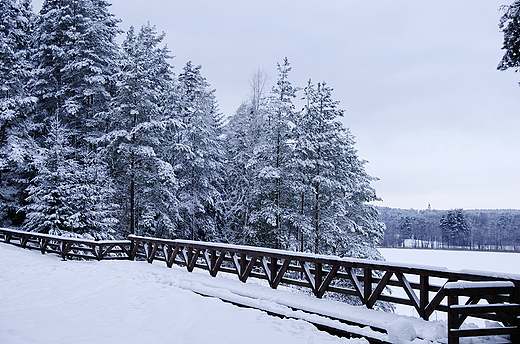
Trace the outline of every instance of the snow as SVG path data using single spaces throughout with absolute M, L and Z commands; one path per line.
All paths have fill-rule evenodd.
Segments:
M 394 343 L 403 343 L 410 342 L 415 339 L 417 335 L 413 326 L 407 321 L 403 319 L 398 319 L 391 323 L 388 329 L 388 333 L 390 341 Z
M 515 286 L 513 282 L 505 281 L 489 281 L 483 282 L 461 281 L 456 282 L 449 282 L 445 284 L 444 289 L 458 289 L 489 288 L 514 288 Z
M 164 265 L 125 261 L 61 261 L 56 255 L 46 255 L 4 244 L 0 244 L 0 334 L 0 344 L 31 343 L 49 344 L 134 343 L 152 342 L 157 343 L 286 343 L 368 343 L 363 339 L 350 340 L 329 335 L 304 321 L 272 317 L 261 311 L 237 307 L 215 298 L 209 298 L 198 295 L 189 290 L 190 286 L 202 285 L 203 276 L 199 274 L 190 274 L 179 268 L 168 269 Z
M 215 279 L 205 271 L 196 269 L 191 274 L 182 267 L 167 268 L 163 262 L 101 261 L 62 261 L 57 255 L 45 254 L 1 243 L 0 245 L 0 344 L 35 343 L 138 343 L 142 342 L 209 343 L 368 343 L 363 339 L 348 339 L 336 337 L 320 331 L 304 320 L 331 326 L 397 343 L 445 343 L 447 330 L 445 321 L 425 321 L 418 318 L 372 310 L 330 300 L 321 300 L 309 295 L 290 292 L 283 287 L 273 290 L 263 281 L 250 278 L 247 283 L 239 282 L 236 276 L 220 273 Z M 335 320 L 293 309 L 300 309 L 387 329 L 388 335 L 374 331 L 367 327 L 363 328 L 342 324 Z M 260 310 L 238 307 L 217 298 L 285 315 L 287 319 L 275 318 Z M 460 343 L 494 343 L 489 340 L 465 339 Z
M 379 250 L 384 257 L 390 262 L 395 262 L 403 264 L 411 262 L 417 264 L 434 265 L 438 267 L 444 267 L 451 270 L 457 270 L 470 273 L 476 272 L 488 274 L 491 272 L 497 275 L 501 275 L 510 276 L 518 278 L 520 274 L 520 253 L 508 252 L 490 252 L 468 251 L 433 250 L 425 249 L 406 249 L 380 248 Z

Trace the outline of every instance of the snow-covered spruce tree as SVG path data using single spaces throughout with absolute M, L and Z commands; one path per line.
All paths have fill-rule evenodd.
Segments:
M 89 146 L 88 138 L 99 136 L 99 131 L 105 131 L 108 115 L 108 109 L 113 85 L 114 63 L 118 50 L 115 40 L 119 30 L 117 26 L 118 21 L 108 10 L 109 4 L 104 0 L 45 0 L 36 21 L 33 42 L 33 58 L 35 69 L 31 84 L 32 94 L 38 98 L 35 114 L 35 122 L 46 123 L 56 117 L 74 130 L 73 144 L 77 147 Z
M 178 237 L 196 240 L 220 240 L 222 235 L 217 225 L 221 222 L 222 210 L 221 198 L 223 165 L 222 159 L 223 151 L 220 135 L 222 130 L 222 120 L 218 110 L 215 95 L 209 84 L 201 74 L 201 66 L 194 66 L 189 61 L 178 76 L 176 109 L 181 121 L 181 125 L 174 138 L 175 147 L 172 151 L 171 161 L 178 179 L 177 197 L 179 201 L 179 219 L 177 223 Z
M 468 220 L 466 215 L 462 209 L 455 209 L 453 210 L 449 210 L 446 214 L 442 216 L 440 220 L 439 225 L 442 231 L 443 243 L 450 247 L 471 246 L 471 233 Z
M 23 218 L 18 216 L 18 210 L 23 202 L 25 186 L 24 177 L 31 175 L 31 171 L 27 164 L 28 158 L 32 150 L 31 140 L 26 136 L 26 116 L 32 104 L 32 99 L 29 95 L 26 85 L 29 79 L 31 67 L 29 59 L 30 38 L 34 17 L 29 0 L 1 0 L 0 5 L 0 221 L 5 220 L 6 225 L 18 225 Z
M 225 127 L 226 165 L 226 177 L 224 191 L 224 202 L 226 214 L 226 228 L 229 232 L 229 240 L 237 244 L 262 245 L 262 240 L 257 235 L 257 227 L 251 221 L 251 214 L 254 209 L 259 207 L 261 184 L 258 177 L 261 166 L 261 154 L 264 143 L 264 134 L 266 110 L 266 98 L 264 92 L 266 80 L 265 73 L 258 71 L 252 77 L 250 82 L 251 92 L 249 99 L 240 106 L 234 115 L 230 117 Z
M 29 84 L 30 93 L 36 98 L 36 105 L 28 117 L 31 136 L 43 152 L 53 152 L 61 146 L 66 147 L 66 152 L 62 154 L 64 165 L 55 171 L 46 164 L 54 158 L 46 158 L 46 154 L 33 163 L 36 174 L 27 190 L 30 196 L 25 199 L 29 204 L 22 209 L 31 213 L 24 225 L 28 229 L 40 231 L 68 231 L 101 237 L 112 231 L 110 187 L 104 189 L 99 183 L 101 177 L 105 186 L 110 186 L 111 182 L 105 172 L 106 167 L 96 155 L 94 140 L 106 126 L 104 122 L 109 106 L 112 76 L 114 72 L 114 59 L 117 53 L 115 38 L 118 32 L 116 19 L 108 11 L 109 4 L 103 0 L 47 0 L 36 18 L 32 39 L 31 57 L 34 70 Z M 54 227 L 50 226 L 44 212 L 39 212 L 39 207 L 50 205 L 43 190 L 60 189 L 54 194 L 61 199 L 57 204 L 51 203 L 50 217 L 56 217 Z M 59 126 L 55 123 L 65 123 L 70 130 L 67 134 L 66 145 L 59 143 Z M 60 220 L 63 209 L 53 211 L 60 203 L 69 210 L 67 220 Z M 104 224 L 98 217 L 105 213 L 108 223 Z M 54 179 L 49 174 L 58 173 Z M 44 225 L 40 229 L 37 224 Z
M 104 145 L 103 156 L 109 165 L 117 187 L 118 203 L 121 207 L 119 216 L 121 220 L 120 233 L 125 233 L 163 237 L 173 237 L 177 211 L 176 192 L 176 181 L 172 166 L 166 159 L 163 136 L 173 123 L 171 114 L 167 110 L 170 106 L 173 74 L 169 62 L 169 50 L 165 47 L 160 47 L 164 34 L 158 35 L 154 26 L 143 25 L 137 35 L 131 27 L 123 44 L 119 64 L 119 72 L 116 77 L 117 83 L 117 91 L 112 105 L 111 120 L 108 132 L 101 140 Z
M 114 206 L 107 204 L 106 200 L 111 199 L 114 191 L 109 183 L 104 170 L 99 168 L 102 164 L 93 164 L 89 161 L 78 162 L 75 157 L 75 149 L 70 145 L 71 132 L 56 119 L 51 123 L 46 140 L 47 148 L 40 148 L 34 158 L 34 163 L 37 173 L 28 189 L 28 205 L 24 207 L 27 217 L 23 225 L 24 230 L 47 233 L 57 235 L 74 235 L 94 239 L 104 239 L 111 238 L 117 221 L 114 217 Z
M 337 119 L 343 115 L 343 110 L 338 108 L 339 102 L 332 100 L 332 89 L 321 83 L 316 86 L 309 81 L 304 93 L 305 107 L 297 116 L 292 138 L 294 143 L 293 158 L 290 164 L 291 176 L 295 186 L 299 212 L 295 225 L 301 229 L 300 248 L 318 253 L 336 254 L 342 256 L 354 256 L 366 258 L 376 258 L 375 244 L 382 236 L 384 227 L 377 219 L 377 212 L 374 207 L 366 203 L 377 199 L 374 189 L 369 185 L 373 179 L 364 170 L 364 161 L 358 158 L 351 135 Z
M 291 68 L 287 58 L 285 58 L 283 63 L 278 65 L 278 79 L 269 96 L 265 121 L 264 138 L 264 143 L 261 149 L 258 172 L 258 195 L 260 202 L 251 215 L 251 222 L 257 226 L 257 236 L 263 247 L 285 248 L 289 247 L 289 233 L 287 225 L 288 215 L 290 211 L 292 199 L 290 181 L 287 175 L 287 167 L 291 157 L 291 144 L 290 140 L 291 124 L 295 114 L 295 108 L 293 102 L 297 90 L 288 79 Z
M 504 40 L 502 48 L 505 52 L 503 57 L 497 68 L 502 71 L 512 67 L 516 71 L 520 71 L 520 0 L 515 0 L 511 6 L 502 6 L 504 13 L 500 20 L 499 26 L 504 35 Z

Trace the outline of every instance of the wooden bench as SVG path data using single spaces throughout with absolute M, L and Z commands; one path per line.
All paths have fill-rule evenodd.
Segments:
M 447 282 L 444 287 L 446 295 L 448 299 L 448 344 L 458 344 L 461 337 L 494 336 L 501 336 L 508 335 L 512 343 L 518 343 L 520 339 L 519 324 L 520 306 L 515 284 L 510 281 L 487 281 L 477 282 L 466 281 L 462 282 Z M 473 315 L 477 315 L 482 318 L 502 323 L 505 326 L 497 326 L 482 328 L 460 328 L 466 319 Z M 466 297 L 467 301 L 463 304 L 459 304 L 461 297 Z M 482 300 L 488 301 L 488 304 L 478 304 Z

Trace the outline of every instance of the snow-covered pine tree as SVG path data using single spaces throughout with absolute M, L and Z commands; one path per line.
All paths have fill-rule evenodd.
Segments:
M 267 108 L 265 132 L 265 143 L 262 148 L 259 172 L 260 196 L 260 205 L 251 213 L 251 221 L 259 227 L 258 237 L 262 238 L 262 245 L 281 249 L 289 247 L 289 236 L 288 229 L 285 225 L 292 205 L 288 203 L 292 201 L 290 181 L 287 175 L 287 167 L 291 157 L 291 140 L 290 133 L 295 114 L 295 107 L 293 103 L 297 90 L 289 80 L 288 76 L 291 69 L 289 61 L 286 57 L 283 63 L 278 65 L 278 77 L 276 85 L 272 89 Z
M 440 220 L 439 225 L 442 231 L 443 243 L 448 245 L 448 247 L 459 246 L 470 246 L 471 242 L 469 222 L 468 223 L 467 217 L 463 210 L 464 209 L 454 209 L 446 212 L 446 214 L 442 216 Z
M 90 164 L 91 162 L 77 162 L 75 155 L 75 148 L 70 144 L 71 132 L 56 119 L 50 124 L 46 140 L 47 148 L 40 148 L 34 157 L 33 162 L 37 173 L 27 190 L 28 194 L 28 205 L 23 208 L 27 215 L 23 228 L 29 231 L 34 231 L 58 235 L 72 235 L 95 239 L 104 239 L 111 238 L 117 221 L 114 217 L 114 207 L 105 201 L 112 198 L 114 190 L 106 177 L 105 170 L 100 169 L 101 164 Z M 89 170 L 96 167 L 96 171 Z
M 257 227 L 250 220 L 252 211 L 259 206 L 261 187 L 258 177 L 261 166 L 261 154 L 264 143 L 264 134 L 266 110 L 265 85 L 266 81 L 265 72 L 257 71 L 250 80 L 251 92 L 248 100 L 239 107 L 234 115 L 230 117 L 225 127 L 226 165 L 225 163 L 226 175 L 224 192 L 226 215 L 226 228 L 229 232 L 229 240 L 237 244 L 262 245 L 263 241 L 258 235 Z
M 5 219 L 7 225 L 12 224 L 18 225 L 23 218 L 18 211 L 25 197 L 23 193 L 26 186 L 24 176 L 32 174 L 27 164 L 28 158 L 32 150 L 31 140 L 26 136 L 26 116 L 33 102 L 26 87 L 30 74 L 31 67 L 29 57 L 30 39 L 34 17 L 30 0 L 1 0 L 0 5 L 0 221 Z
M 22 1 L 18 0 L 2 0 L 0 3 L 0 139 L 3 146 L 6 141 L 9 127 L 18 124 L 23 116 L 23 110 L 31 101 L 26 88 L 26 84 L 29 78 L 30 68 L 29 56 L 30 38 L 34 16 L 31 7 L 29 0 Z
M 108 115 L 108 109 L 113 85 L 112 80 L 115 71 L 114 64 L 118 49 L 115 40 L 119 30 L 117 26 L 118 20 L 108 11 L 109 3 L 104 0 L 45 0 L 36 21 L 33 42 L 33 58 L 35 69 L 31 84 L 32 94 L 38 98 L 35 114 L 35 122 L 44 123 L 57 117 L 75 131 L 74 144 L 77 148 L 90 145 L 87 140 L 93 136 L 99 136 L 99 131 L 105 131 Z
M 221 220 L 221 199 L 223 164 L 223 152 L 221 139 L 222 123 L 213 89 L 201 74 L 201 66 L 195 66 L 189 61 L 178 76 L 176 109 L 181 121 L 181 125 L 175 137 L 175 148 L 172 152 L 171 159 L 178 181 L 177 197 L 179 201 L 179 220 L 177 224 L 179 237 L 195 240 L 214 240 L 221 239 L 222 234 L 217 225 Z
M 131 27 L 123 44 L 119 65 L 120 72 L 116 75 L 117 92 L 114 98 L 109 131 L 101 140 L 105 146 L 102 153 L 110 168 L 111 174 L 114 178 L 118 189 L 118 202 L 120 206 L 121 232 L 125 233 L 163 237 L 172 237 L 174 233 L 174 224 L 176 217 L 176 181 L 172 166 L 165 158 L 163 136 L 172 124 L 172 116 L 166 111 L 171 104 L 172 74 L 169 59 L 169 50 L 165 47 L 159 47 L 165 34 L 158 35 L 154 26 L 147 24 L 142 26 L 137 35 Z
M 508 6 L 501 6 L 504 13 L 500 20 L 499 26 L 504 35 L 504 39 L 502 49 L 505 50 L 504 55 L 497 68 L 502 71 L 512 67 L 516 71 L 520 71 L 520 47 L 519 43 L 520 37 L 520 0 L 514 0 L 512 4 Z
M 300 204 L 300 215 L 296 224 L 301 228 L 300 247 L 318 253 L 375 258 L 378 254 L 374 246 L 382 236 L 384 226 L 377 221 L 377 212 L 374 207 L 366 203 L 377 199 L 374 189 L 369 185 L 373 179 L 364 170 L 364 161 L 358 158 L 351 135 L 337 119 L 343 115 L 343 110 L 338 108 L 339 102 L 332 100 L 332 89 L 321 83 L 316 86 L 309 81 L 304 93 L 305 107 L 298 115 L 293 131 L 294 149 L 293 153 L 294 159 L 290 165 L 296 190 L 301 190 L 296 195 Z

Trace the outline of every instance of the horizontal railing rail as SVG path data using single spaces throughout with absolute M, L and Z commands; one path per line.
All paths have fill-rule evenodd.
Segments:
M 486 329 L 485 334 L 508 334 L 513 341 L 518 340 L 518 327 L 520 296 L 520 275 L 470 271 L 453 271 L 443 268 L 320 255 L 246 246 L 184 240 L 170 240 L 129 235 L 128 240 L 112 241 L 93 241 L 6 229 L 0 229 L 0 240 L 26 248 L 40 249 L 42 253 L 51 252 L 59 254 L 62 258 L 75 257 L 90 259 L 143 259 L 151 263 L 155 260 L 162 261 L 169 267 L 176 265 L 185 266 L 189 272 L 196 268 L 206 269 L 213 278 L 220 272 L 234 274 L 244 283 L 250 278 L 265 279 L 273 290 L 282 284 L 306 288 L 319 298 L 329 294 L 337 298 L 346 295 L 369 308 L 373 308 L 386 302 L 414 307 L 420 317 L 427 321 L 435 311 L 447 312 L 450 343 L 456 343 L 461 336 L 475 336 L 482 332 L 475 330 L 465 332 L 460 330 L 463 321 L 469 316 L 498 322 L 502 324 L 502 329 Z M 479 285 L 478 282 L 486 285 L 486 295 L 455 292 L 457 286 Z M 507 292 L 498 287 L 504 283 L 508 284 Z M 390 286 L 395 295 L 388 292 Z M 478 290 L 470 287 L 461 289 Z

